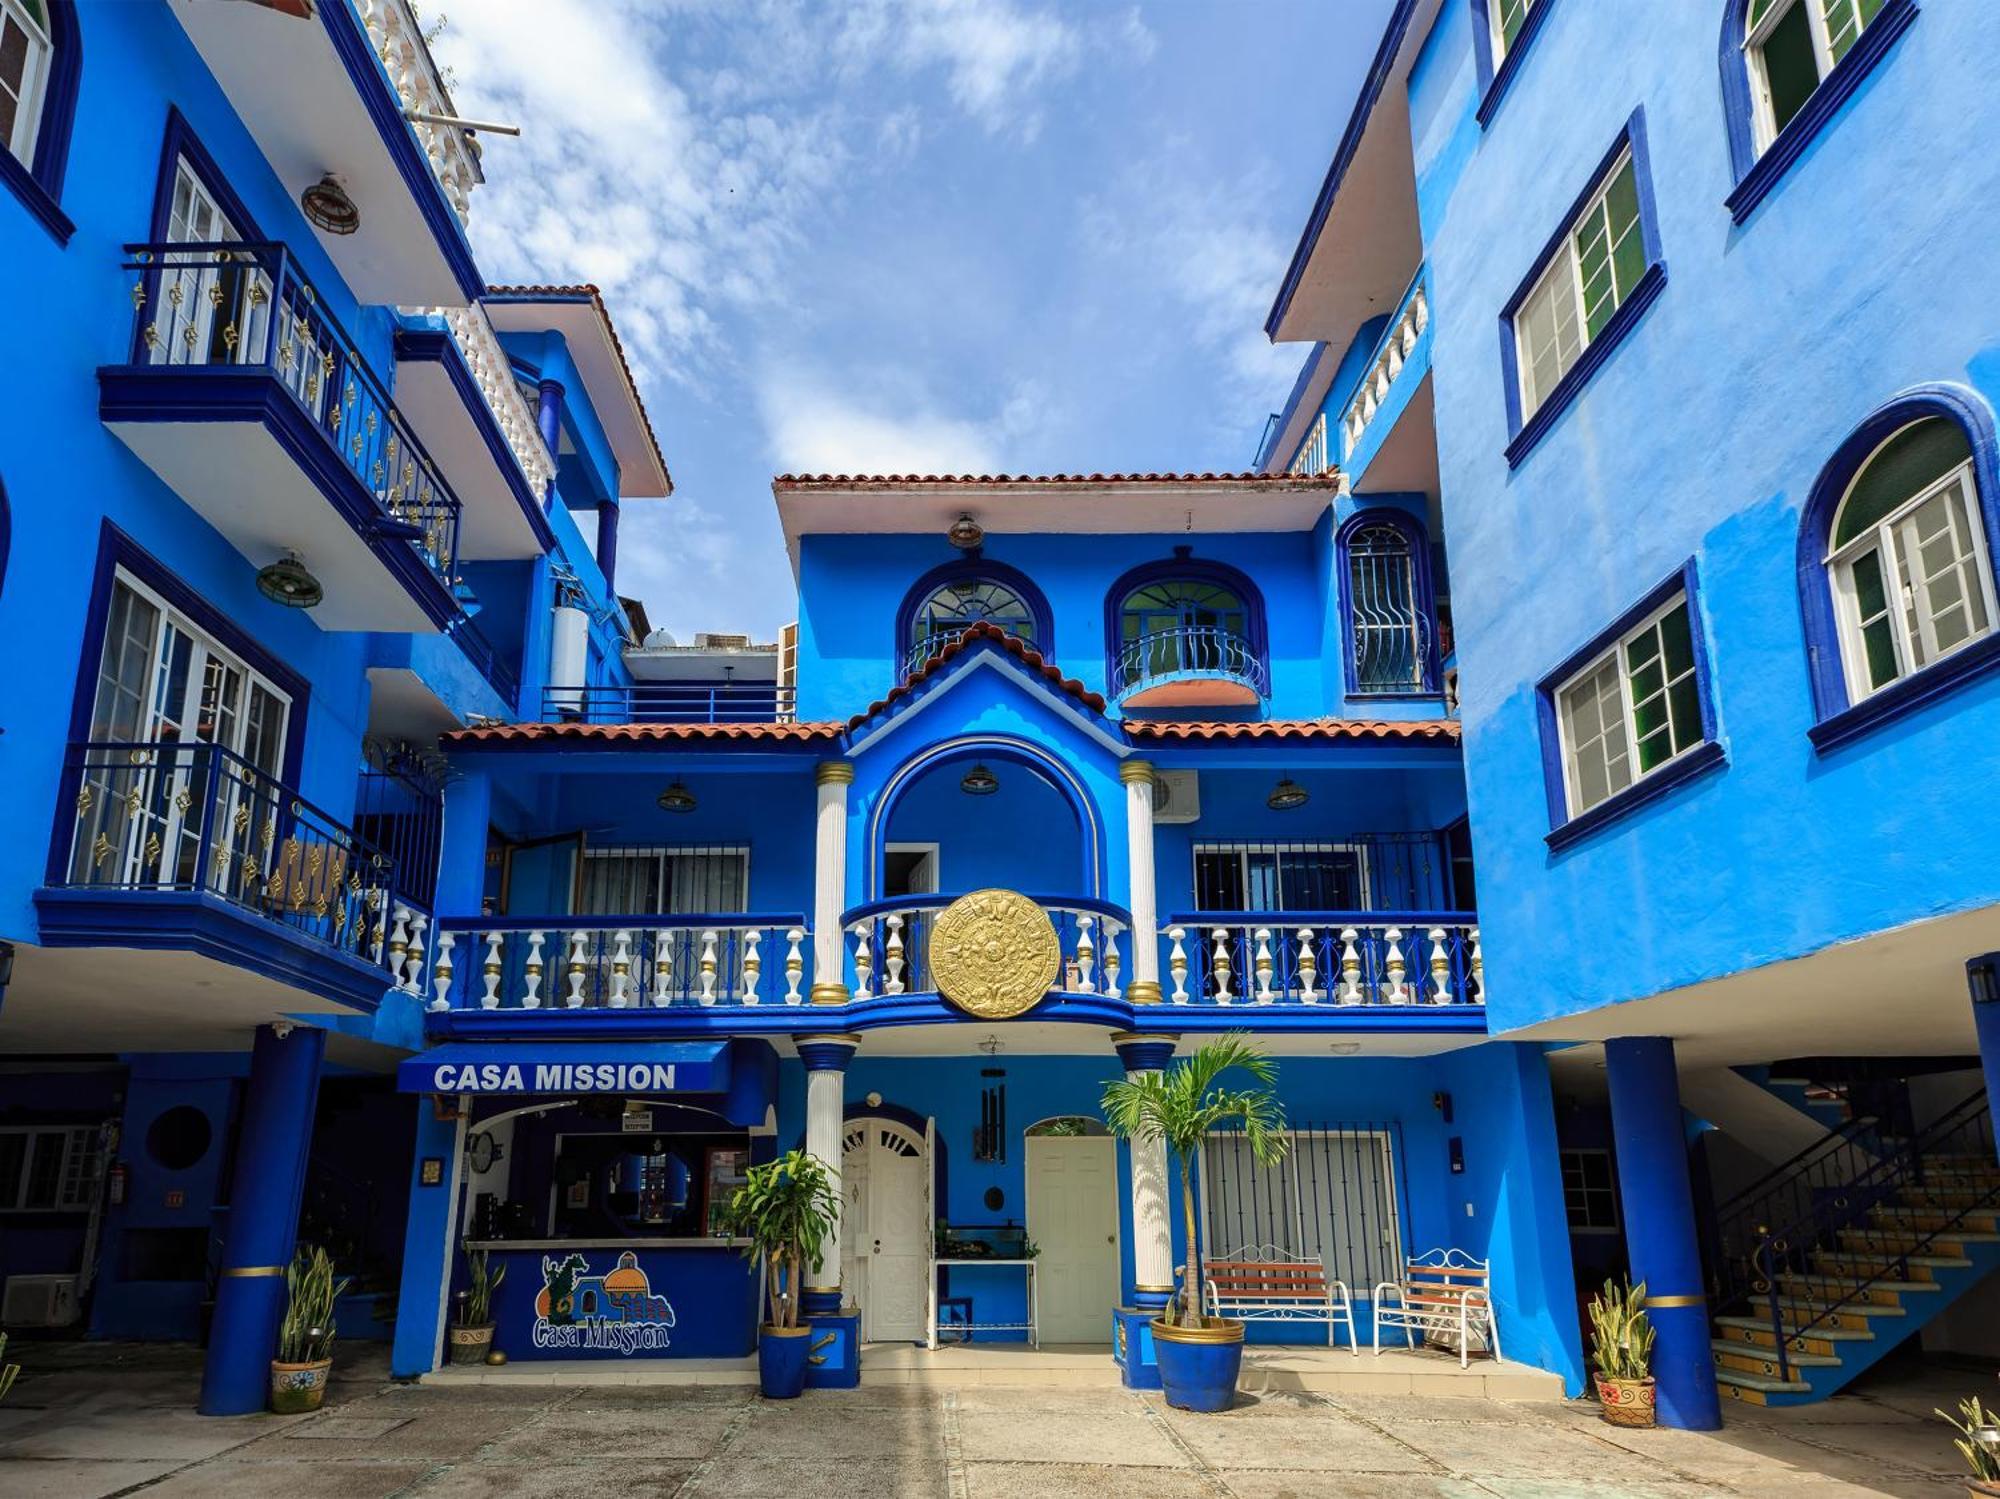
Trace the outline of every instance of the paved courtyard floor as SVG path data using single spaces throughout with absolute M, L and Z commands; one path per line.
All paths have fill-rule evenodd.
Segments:
M 1383 1499 L 1677 1499 L 1711 1494 L 1827 1499 L 1882 1495 L 1962 1499 L 1954 1452 L 1931 1408 L 1992 1385 L 1992 1370 L 1942 1369 L 1875 1384 L 1869 1393 L 1789 1412 L 1731 1406 L 1722 1433 L 1620 1432 L 1602 1424 L 1589 1404 L 1274 1391 L 1250 1397 L 1226 1415 L 1195 1416 L 1116 1390 L 980 1384 L 952 1390 L 885 1385 L 767 1404 L 743 1387 L 427 1387 L 390 1384 L 381 1355 L 348 1348 L 325 1411 L 310 1417 L 203 1418 L 191 1411 L 199 1357 L 190 1349 L 18 1342 L 11 1351 L 27 1369 L 0 1415 L 0 1495 L 7 1499 L 175 1499 L 378 1499 L 602 1499 L 623 1494 L 693 1499 L 1309 1499 L 1326 1495 Z

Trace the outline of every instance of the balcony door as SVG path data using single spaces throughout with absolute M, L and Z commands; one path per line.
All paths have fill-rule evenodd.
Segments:
M 283 763 L 290 699 L 151 590 L 121 570 L 114 579 L 98 676 L 79 812 L 81 821 L 72 874 L 80 882 L 188 887 L 195 881 L 203 827 L 213 817 L 218 857 L 211 858 L 210 885 L 233 892 L 258 865 L 253 851 L 274 839 L 280 810 L 274 792 Z
M 167 206 L 166 242 L 211 247 L 206 249 L 164 252 L 160 291 L 166 305 L 155 361 L 186 366 L 262 362 L 271 292 L 269 278 L 247 253 L 216 248 L 240 242 L 244 235 L 196 169 L 184 154 L 177 158 L 172 196 Z

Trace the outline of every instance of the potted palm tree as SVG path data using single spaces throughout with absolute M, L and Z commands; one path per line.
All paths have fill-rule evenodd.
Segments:
M 1105 1119 L 1114 1135 L 1143 1142 L 1164 1141 L 1178 1161 L 1187 1250 L 1181 1309 L 1171 1304 L 1152 1324 L 1160 1376 L 1168 1404 L 1193 1411 L 1221 1411 L 1232 1402 L 1241 1365 L 1244 1330 L 1241 1320 L 1206 1316 L 1201 1253 L 1195 1217 L 1193 1162 L 1207 1136 L 1229 1124 L 1239 1124 L 1257 1163 L 1276 1166 L 1289 1147 L 1282 1108 L 1275 1091 L 1277 1065 L 1237 1033 L 1211 1041 L 1162 1072 L 1146 1072 L 1105 1084 L 1100 1097 Z M 1218 1079 L 1232 1070 L 1247 1073 L 1257 1086 L 1239 1089 L 1222 1086 Z
M 760 1386 L 765 1398 L 796 1399 L 802 1392 L 809 1362 L 811 1329 L 801 1325 L 801 1295 L 807 1270 L 816 1263 L 838 1213 L 838 1201 L 824 1164 L 801 1150 L 794 1150 L 772 1162 L 748 1168 L 745 1181 L 731 1196 L 728 1212 L 730 1231 L 746 1239 L 745 1256 L 764 1267 L 769 1316 L 762 1326 L 759 1347 Z
M 1593 1334 L 1592 1356 L 1602 1416 L 1607 1423 L 1627 1427 L 1654 1427 L 1656 1420 L 1655 1383 L 1649 1372 L 1654 1333 L 1646 1308 L 1646 1284 L 1626 1284 L 1622 1289 L 1608 1278 L 1601 1292 L 1592 1297 L 1588 1310 Z
M 490 1269 L 487 1250 L 467 1250 L 468 1289 L 459 1297 L 459 1318 L 449 1330 L 450 1363 L 462 1365 L 481 1364 L 487 1360 L 493 1342 L 495 1327 L 492 1311 L 493 1296 L 505 1278 L 506 1266 Z
M 1972 1473 L 1966 1487 L 1970 1499 L 1985 1499 L 1989 1496 L 2000 1496 L 2000 1413 L 1985 1408 L 1979 1398 L 1975 1396 L 1961 1401 L 1957 1418 L 1939 1410 L 1933 1412 L 1959 1432 L 1953 1443 L 1965 1460 Z
M 351 1283 L 346 1278 L 336 1282 L 331 1261 L 323 1247 L 300 1247 L 287 1271 L 287 1304 L 280 1328 L 278 1353 L 271 1365 L 271 1408 L 280 1415 L 316 1411 L 322 1403 L 331 1366 L 331 1350 L 335 1335 L 335 1304 Z

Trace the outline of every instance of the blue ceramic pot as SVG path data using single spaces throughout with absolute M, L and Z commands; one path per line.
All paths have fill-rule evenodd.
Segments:
M 1152 1324 L 1158 1370 L 1167 1403 L 1177 1408 L 1199 1412 L 1219 1412 L 1227 1409 L 1233 1401 L 1242 1359 L 1244 1330 L 1242 1322 L 1212 1318 L 1204 1327 L 1171 1326 L 1156 1318 Z
M 804 1388 L 811 1345 L 811 1328 L 780 1329 L 767 1325 L 762 1328 L 758 1351 L 761 1393 L 767 1399 L 792 1399 L 800 1396 Z

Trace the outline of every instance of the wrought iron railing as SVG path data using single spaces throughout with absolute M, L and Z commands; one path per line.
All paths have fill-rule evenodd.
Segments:
M 626 685 L 544 687 L 540 712 L 543 720 L 594 723 L 667 723 L 790 722 L 795 715 L 796 689 L 770 682 L 706 684 L 695 683 L 651 682 Z
M 962 637 L 975 622 L 993 624 L 1020 638 L 1033 649 L 1034 643 L 1025 636 L 1021 629 L 998 620 L 968 621 L 928 630 L 916 639 L 907 653 L 902 664 L 902 679 L 906 680 L 920 670 L 935 656 Z
M 650 914 L 442 919 L 427 1001 L 433 1011 L 605 1010 L 802 1004 L 811 987 L 811 945 L 805 919 L 797 914 L 710 913 L 683 915 Z
M 219 242 L 126 245 L 134 319 L 130 360 L 135 366 L 263 371 L 287 388 L 344 466 L 373 497 L 380 514 L 372 529 L 377 537 L 407 542 L 446 587 L 454 582 L 461 505 L 347 332 L 342 328 L 283 243 Z
M 1759 1224 L 1749 1242 L 1732 1252 L 1726 1244 L 1714 1272 L 1714 1309 L 1721 1313 L 1746 1313 L 1764 1323 L 1781 1380 L 1792 1379 L 1790 1358 L 1817 1330 L 1844 1327 L 1846 1317 L 1865 1313 L 1879 1287 L 1918 1279 L 1912 1267 L 1971 1218 L 2000 1209 L 2000 1167 L 1996 1167 L 1991 1104 L 1983 1088 L 1908 1140 L 1857 1162 L 1846 1182 L 1805 1189 L 1797 1215 Z M 1872 1249 L 1866 1232 L 1880 1210 L 1901 1207 L 1906 1190 L 1928 1193 L 1911 1228 L 1882 1231 L 1891 1243 Z M 1818 1175 L 1820 1157 L 1810 1154 L 1803 1173 Z M 1781 1203 L 1794 1199 L 1772 1194 L 1767 1200 Z M 1825 1257 L 1836 1254 L 1841 1258 L 1829 1269 Z M 1854 1237 L 1862 1238 L 1862 1248 L 1847 1247 Z
M 428 916 L 400 890 L 394 859 L 279 781 L 227 749 L 195 742 L 90 742 L 71 746 L 66 773 L 73 811 L 67 858 L 51 883 L 63 888 L 121 892 L 199 892 L 302 933 L 327 946 L 383 965 L 391 982 L 407 990 L 420 981 Z
M 960 897 L 956 893 L 894 896 L 849 909 L 842 917 L 854 1000 L 936 992 L 936 982 L 930 971 L 930 934 L 937 915 Z M 1085 896 L 1027 895 L 1042 908 L 1056 930 L 1060 958 L 1053 992 L 1120 998 L 1125 975 L 1130 975 L 1130 913 L 1121 907 Z
M 1165 999 L 1176 1005 L 1483 1006 L 1486 993 L 1477 917 L 1467 912 L 1359 912 L 1350 911 L 1208 912 L 1174 914 L 1162 932 Z
M 1153 629 L 1121 644 L 1115 657 L 1112 688 L 1115 695 L 1167 680 L 1193 678 L 1226 678 L 1252 688 L 1260 698 L 1270 696 L 1267 666 L 1243 632 L 1221 626 L 1178 625 Z

